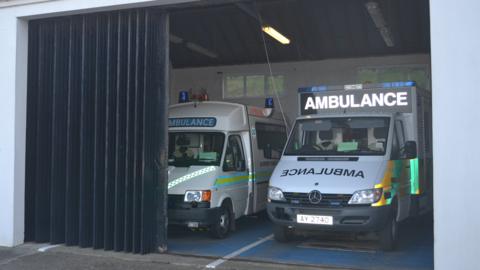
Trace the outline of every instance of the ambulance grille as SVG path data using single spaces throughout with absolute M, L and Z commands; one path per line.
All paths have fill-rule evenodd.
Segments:
M 299 193 L 283 192 L 284 196 L 288 203 L 302 205 L 330 207 L 341 206 L 348 206 L 348 202 L 352 195 L 350 194 L 322 194 L 322 200 L 317 204 L 312 204 L 309 199 L 309 193 Z

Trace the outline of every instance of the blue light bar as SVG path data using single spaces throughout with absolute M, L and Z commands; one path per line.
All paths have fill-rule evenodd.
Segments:
M 270 98 L 266 98 L 265 101 L 265 108 L 274 108 L 274 101 L 272 97 L 268 97 Z
M 392 82 L 382 83 L 384 89 L 385 88 L 390 88 L 407 87 L 412 87 L 416 85 L 417 84 L 413 81 L 407 81 L 405 82 Z
M 348 91 L 355 91 L 355 89 L 373 89 L 392 88 L 413 87 L 417 84 L 413 81 L 405 81 L 403 82 L 387 82 L 383 83 L 365 84 L 343 85 L 325 85 L 306 87 L 302 87 L 298 89 L 298 93 L 302 94 L 303 93 L 311 93 L 327 91 L 331 91 L 346 90 L 350 86 L 354 86 L 358 88 L 352 89 L 348 89 Z
M 321 85 L 319 86 L 305 87 L 299 88 L 298 92 L 301 93 L 310 93 L 326 91 L 328 90 L 326 85 Z
M 181 91 L 179 94 L 179 103 L 185 103 L 189 102 L 189 96 L 188 91 Z

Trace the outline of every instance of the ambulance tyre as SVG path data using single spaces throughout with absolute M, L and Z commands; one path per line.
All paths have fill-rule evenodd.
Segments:
M 223 239 L 227 237 L 230 231 L 232 220 L 232 209 L 231 205 L 227 202 L 223 202 L 220 210 L 220 214 L 218 219 L 215 223 L 210 226 L 210 233 L 213 238 L 219 239 Z
M 273 227 L 274 239 L 277 241 L 283 243 L 289 242 L 289 241 L 293 240 L 294 234 L 293 230 L 288 228 L 288 227 L 276 224 L 275 223 Z
M 384 251 L 390 251 L 395 249 L 396 241 L 397 243 L 398 233 L 398 224 L 396 220 L 397 213 L 396 209 L 396 205 L 393 205 L 393 210 L 391 214 L 385 227 L 381 230 L 380 230 L 378 234 L 379 238 L 380 249 Z

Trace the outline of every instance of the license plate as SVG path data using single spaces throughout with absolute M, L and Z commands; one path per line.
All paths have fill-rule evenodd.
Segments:
M 297 223 L 310 224 L 329 225 L 333 225 L 333 217 L 331 216 L 308 215 L 307 215 L 299 214 L 297 216 Z

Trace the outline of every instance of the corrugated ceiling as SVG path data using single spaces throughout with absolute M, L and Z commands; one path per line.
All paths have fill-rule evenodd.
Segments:
M 366 0 L 268 0 L 258 1 L 254 4 L 247 2 L 247 6 L 256 8 L 265 23 L 271 25 L 293 41 L 288 45 L 283 45 L 267 36 L 266 40 L 272 62 L 315 60 L 338 58 L 422 53 L 430 52 L 429 11 L 428 0 L 377 0 L 395 41 L 395 46 L 387 47 L 365 7 Z M 171 57 L 174 68 L 257 63 L 266 62 L 259 21 L 234 4 L 227 4 L 208 7 L 201 7 L 173 10 L 171 14 L 171 34 L 181 38 L 186 42 L 178 43 L 171 43 Z M 207 49 L 219 57 L 213 58 L 192 50 L 186 46 L 187 41 Z

